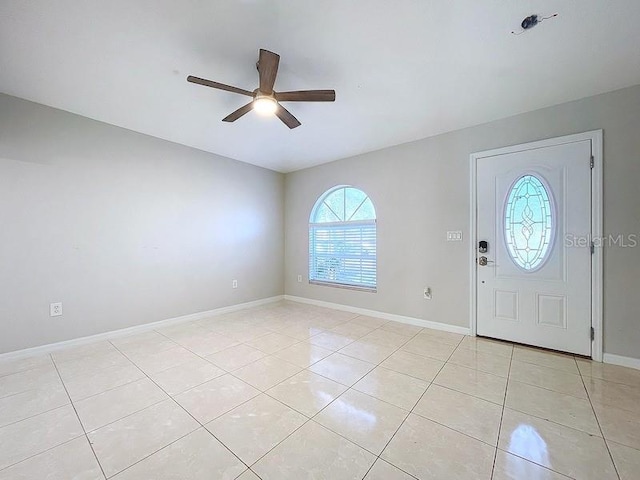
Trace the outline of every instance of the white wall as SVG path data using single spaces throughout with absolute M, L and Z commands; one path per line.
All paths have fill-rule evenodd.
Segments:
M 382 150 L 287 174 L 285 180 L 285 294 L 293 295 L 461 326 L 469 326 L 469 169 L 469 155 L 473 152 L 591 130 L 604 128 L 604 222 L 605 234 L 640 234 L 640 86 L 629 88 Z M 317 198 L 327 189 L 337 184 L 351 184 L 367 192 L 374 202 L 378 217 L 378 293 L 368 293 L 308 284 L 308 216 Z M 610 247 L 606 249 L 604 257 L 604 348 L 607 353 L 640 358 L 640 296 L 637 291 L 640 274 L 640 246 L 633 248 Z M 464 230 L 465 241 L 461 243 L 446 243 L 446 230 Z M 432 286 L 433 300 L 422 300 L 423 286 Z M 295 279 L 301 273 L 305 280 L 301 284 Z
M 84 118 L 5 95 L 0 95 L 0 353 L 9 351 L 79 337 L 282 294 L 283 290 L 283 176 L 277 173 Z M 64 316 L 49 318 L 49 302 L 64 302 Z M 239 281 L 239 289 L 231 289 L 232 278 Z

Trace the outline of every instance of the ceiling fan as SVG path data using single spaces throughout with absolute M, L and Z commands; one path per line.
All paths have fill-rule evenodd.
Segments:
M 253 109 L 262 114 L 274 114 L 291 129 L 298 127 L 302 124 L 287 110 L 279 102 L 335 102 L 335 90 L 316 90 L 277 92 L 273 90 L 279 65 L 280 55 L 260 48 L 258 61 L 256 65 L 259 73 L 259 87 L 252 91 L 246 90 L 236 87 L 189 75 L 186 81 L 247 96 L 254 97 L 252 101 L 233 112 L 221 121 L 233 122 Z

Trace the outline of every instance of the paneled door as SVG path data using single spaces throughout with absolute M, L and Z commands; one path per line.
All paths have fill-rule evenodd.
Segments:
M 591 194 L 592 150 L 591 139 L 479 158 L 476 164 L 476 233 L 477 237 L 476 274 L 477 331 L 478 335 L 590 356 L 592 343 L 591 332 Z

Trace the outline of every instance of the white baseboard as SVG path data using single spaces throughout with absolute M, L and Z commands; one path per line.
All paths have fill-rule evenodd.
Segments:
M 471 335 L 470 328 L 452 325 L 426 320 L 367 309 L 345 305 L 289 295 L 284 295 L 285 300 L 314 305 L 322 307 L 345 311 L 384 319 L 417 326 L 427 328 L 455 333 L 465 335 Z
M 637 369 L 640 369 L 640 358 L 627 357 L 613 354 L 603 353 L 603 362 L 606 363 L 621 366 Z
M 200 320 L 213 316 L 220 315 L 276 302 L 284 299 L 284 295 L 280 295 L 243 303 L 219 308 L 211 310 L 158 321 L 134 326 L 126 328 L 49 344 L 24 349 L 6 353 L 0 354 L 0 360 L 10 360 L 33 356 L 46 354 L 66 348 L 74 346 L 84 345 L 98 341 L 112 339 L 153 330 L 157 328 L 192 321 Z

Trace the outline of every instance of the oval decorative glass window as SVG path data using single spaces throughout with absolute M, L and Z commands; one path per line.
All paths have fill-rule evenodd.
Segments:
M 540 179 L 533 175 L 525 175 L 517 180 L 512 187 L 507 197 L 505 208 L 505 238 L 507 247 L 513 261 L 521 268 L 527 271 L 533 271 L 541 267 L 550 253 L 555 227 L 555 222 L 550 193 Z

